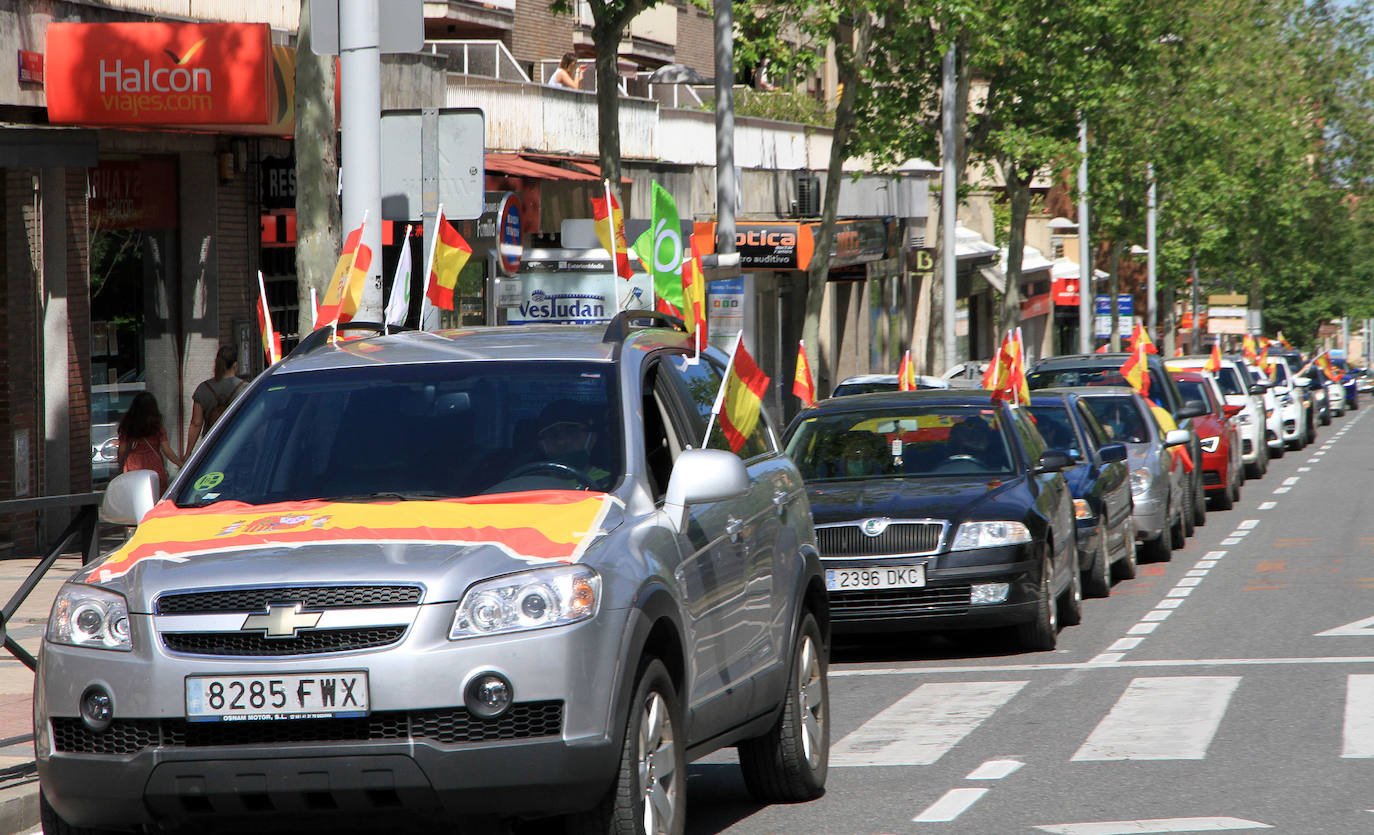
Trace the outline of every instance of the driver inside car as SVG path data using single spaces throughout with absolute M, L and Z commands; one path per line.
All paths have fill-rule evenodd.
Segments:
M 565 399 L 552 402 L 545 406 L 539 415 L 536 437 L 541 461 L 571 469 L 586 476 L 599 488 L 605 485 L 610 473 L 593 462 L 593 452 L 599 437 L 577 402 Z M 548 468 L 542 474 L 558 477 L 558 466 Z
M 998 469 L 1004 465 L 1003 456 L 997 448 L 993 435 L 993 431 L 981 417 L 969 417 L 954 425 L 949 432 L 948 460 L 972 460 L 989 469 Z

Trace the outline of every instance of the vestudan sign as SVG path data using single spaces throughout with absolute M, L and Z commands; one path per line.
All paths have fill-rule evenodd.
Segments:
M 272 63 L 269 29 L 266 24 L 133 22 L 125 23 L 52 23 L 47 31 L 45 89 L 50 122 L 57 124 L 111 125 L 263 125 L 268 122 Z

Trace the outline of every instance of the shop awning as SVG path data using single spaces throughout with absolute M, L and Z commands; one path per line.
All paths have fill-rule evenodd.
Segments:
M 538 162 L 517 154 L 499 154 L 487 153 L 485 157 L 484 164 L 487 171 L 513 176 L 549 180 L 565 180 L 595 182 L 600 178 L 593 174 Z
M 598 180 L 603 179 L 599 163 L 585 159 L 563 156 L 542 156 L 529 156 L 523 157 L 535 162 L 560 166 L 566 165 L 572 168 L 592 175 Z M 633 185 L 633 180 L 622 175 L 621 181 L 622 185 Z
M 1053 265 L 1036 247 L 1024 246 L 1022 256 L 1021 274 L 1023 282 L 1037 273 L 1050 272 Z M 1006 293 L 1005 269 L 1002 265 L 1006 263 L 1008 256 L 1007 248 L 1003 248 L 998 251 L 999 263 L 981 268 L 981 274 L 998 292 Z

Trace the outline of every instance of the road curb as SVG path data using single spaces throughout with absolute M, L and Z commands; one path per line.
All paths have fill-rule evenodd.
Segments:
M 40 824 L 39 805 L 39 783 L 35 776 L 24 783 L 0 789 L 0 832 L 4 835 L 16 835 L 31 829 Z

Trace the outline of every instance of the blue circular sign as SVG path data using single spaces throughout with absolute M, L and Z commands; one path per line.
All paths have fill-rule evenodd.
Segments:
M 518 203 L 514 194 L 508 194 L 503 197 L 498 210 L 497 240 L 498 250 L 498 259 L 504 272 L 509 275 L 517 274 L 523 252 L 522 233 L 522 226 Z

